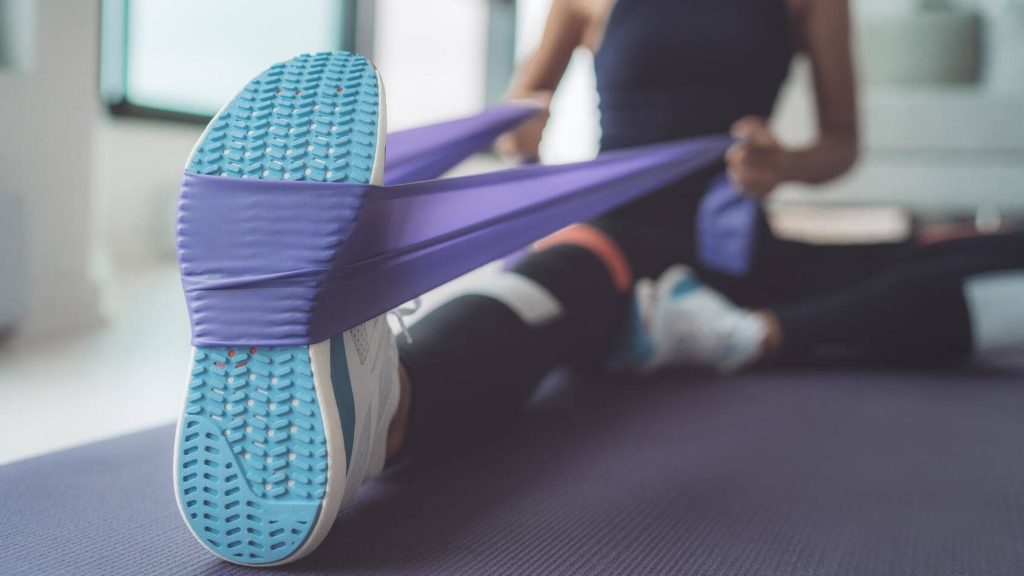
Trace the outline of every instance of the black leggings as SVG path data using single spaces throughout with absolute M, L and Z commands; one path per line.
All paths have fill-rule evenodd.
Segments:
M 837 364 L 938 367 L 960 364 L 970 359 L 973 350 L 972 323 L 964 293 L 965 281 L 985 273 L 1009 270 L 1024 270 L 1024 232 L 1009 235 L 977 237 L 950 241 L 926 247 L 900 247 L 880 263 L 878 270 L 841 289 L 821 292 L 804 299 L 785 301 L 771 307 L 778 316 L 786 342 L 774 362 L 792 365 L 833 365 Z M 828 247 L 821 247 L 822 255 L 828 256 Z
M 902 244 L 819 246 L 781 240 L 773 236 L 762 219 L 751 273 L 741 279 L 718 274 L 697 264 L 691 227 L 657 220 L 665 214 L 693 214 L 697 194 L 682 195 L 677 192 L 671 197 L 662 192 L 589 223 L 615 242 L 631 267 L 634 278 L 656 277 L 672 264 L 685 263 L 696 269 L 702 280 L 742 307 L 772 309 L 780 321 L 786 343 L 772 362 L 787 365 L 855 364 L 866 365 L 940 366 L 963 362 L 971 355 L 971 325 L 961 284 L 968 276 L 989 271 L 1024 268 L 1024 234 L 974 238 L 925 247 Z M 412 409 L 408 436 L 410 445 L 425 444 L 476 426 L 487 426 L 518 413 L 545 374 L 564 364 L 600 369 L 617 338 L 627 311 L 629 295 L 617 288 L 606 263 L 587 248 L 571 244 L 556 245 L 528 256 L 510 272 L 526 277 L 548 291 L 563 308 L 558 320 L 538 326 L 529 324 L 498 299 L 478 294 L 454 298 L 412 326 L 413 344 L 400 343 L 400 356 L 412 383 Z

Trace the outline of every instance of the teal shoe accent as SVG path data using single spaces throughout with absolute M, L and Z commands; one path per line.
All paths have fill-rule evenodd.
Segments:
M 669 292 L 669 295 L 673 298 L 677 298 L 685 296 L 699 288 L 701 284 L 696 280 L 692 278 L 684 278 L 673 286 Z
M 643 324 L 640 313 L 639 304 L 634 297 L 631 302 L 630 310 L 625 325 L 618 342 L 608 360 L 608 367 L 613 370 L 628 370 L 640 368 L 649 363 L 654 356 L 654 347 L 650 336 Z
M 342 422 L 327 422 L 319 404 L 308 346 L 267 348 L 247 346 L 197 348 L 176 450 L 176 491 L 183 514 L 194 534 L 213 552 L 233 562 L 256 565 L 282 562 L 296 554 L 321 522 L 334 520 L 320 517 L 330 466 L 325 427 L 342 426 L 345 454 L 351 454 L 354 429 L 354 402 L 341 335 L 332 340 L 332 380 Z M 377 150 L 379 105 L 379 89 L 375 70 L 366 58 L 344 52 L 305 54 L 287 62 L 276 64 L 251 81 L 210 124 L 186 169 L 192 173 L 254 179 L 370 182 Z
M 339 335 L 331 340 L 330 346 L 331 364 L 331 374 L 336 402 L 338 406 L 344 438 L 346 461 L 351 461 L 355 423 L 355 403 L 343 337 Z

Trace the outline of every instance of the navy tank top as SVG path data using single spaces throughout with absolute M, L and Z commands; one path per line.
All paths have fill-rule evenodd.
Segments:
M 602 134 L 601 149 L 606 150 L 728 131 L 732 123 L 746 115 L 770 116 L 794 53 L 786 0 L 618 0 L 609 16 L 603 40 L 594 60 L 600 104 Z
M 787 0 L 618 0 L 609 16 L 603 41 L 594 59 L 602 127 L 601 150 L 609 150 L 728 131 L 735 121 L 747 115 L 770 116 L 794 54 Z M 608 225 L 650 238 L 664 238 L 658 244 L 675 253 L 680 261 L 696 265 L 702 274 L 711 272 L 739 278 L 748 275 L 760 246 L 767 246 L 773 238 L 760 205 L 733 188 L 720 164 L 622 207 L 600 218 Z

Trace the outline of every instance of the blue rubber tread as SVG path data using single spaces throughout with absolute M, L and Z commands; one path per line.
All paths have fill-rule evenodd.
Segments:
M 214 120 L 188 167 L 188 171 L 197 174 L 281 180 L 340 181 L 358 183 L 370 183 L 377 141 L 379 95 L 375 70 L 365 57 L 340 52 L 303 55 L 284 63 L 276 64 L 250 82 Z
M 176 489 L 185 515 L 194 533 L 212 550 L 226 559 L 248 564 L 276 563 L 288 558 L 300 548 L 315 526 L 327 483 L 328 461 L 323 414 L 317 400 L 308 346 L 286 348 L 250 347 L 242 343 L 233 347 L 204 347 L 196 349 L 179 442 Z M 275 65 L 255 79 L 211 122 L 187 169 L 194 173 L 256 179 L 370 182 L 376 152 L 379 96 L 375 70 L 364 57 L 341 52 L 306 55 Z

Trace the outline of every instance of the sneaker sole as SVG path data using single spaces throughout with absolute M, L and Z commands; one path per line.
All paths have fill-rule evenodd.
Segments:
M 180 513 L 196 538 L 215 555 L 238 564 L 268 566 L 294 561 L 310 553 L 326 536 L 345 496 L 346 442 L 352 443 L 352 392 L 346 365 L 333 366 L 341 377 L 332 378 L 331 340 L 310 346 L 263 347 L 240 343 L 235 346 L 195 348 L 173 456 L 175 491 Z M 255 79 L 210 122 L 191 154 L 186 171 L 199 174 L 260 179 L 381 183 L 387 118 L 381 82 L 373 66 L 366 58 L 343 52 L 308 54 L 271 67 Z

